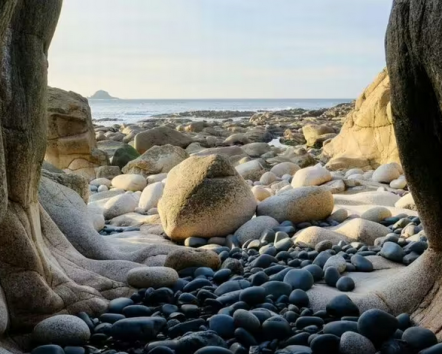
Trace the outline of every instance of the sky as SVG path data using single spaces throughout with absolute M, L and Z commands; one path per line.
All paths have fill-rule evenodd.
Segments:
M 391 6 L 391 0 L 64 0 L 61 16 L 49 53 L 49 85 L 89 96 L 100 88 L 119 98 L 356 98 L 385 66 L 384 37 Z

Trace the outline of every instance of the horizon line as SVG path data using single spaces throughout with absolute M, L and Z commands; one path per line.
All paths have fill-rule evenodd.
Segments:
M 117 97 L 101 99 L 94 98 L 87 96 L 85 97 L 91 100 L 354 100 L 357 98 L 335 98 L 337 97 L 329 98 L 325 97 L 317 98 L 260 98 L 228 98 L 230 97 L 224 98 L 123 98 Z

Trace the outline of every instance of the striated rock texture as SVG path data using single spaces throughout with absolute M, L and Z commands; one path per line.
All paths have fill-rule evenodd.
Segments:
M 355 109 L 348 115 L 339 135 L 324 145 L 323 152 L 323 156 L 329 159 L 327 167 L 333 170 L 355 167 L 371 169 L 378 167 L 381 164 L 392 162 L 400 162 L 392 121 L 390 99 L 390 81 L 386 68 L 377 77 L 371 85 L 365 90 L 355 103 Z
M 167 235 L 174 240 L 183 240 L 189 237 L 196 236 L 206 238 L 225 236 L 233 232 L 250 219 L 254 215 L 256 208 L 256 201 L 249 187 L 226 158 L 219 155 L 211 155 L 206 157 L 200 157 L 194 156 L 187 159 L 170 171 L 164 190 L 163 196 L 158 205 L 159 212 L 164 229 Z
M 97 148 L 92 121 L 90 108 L 87 99 L 74 92 L 69 92 L 56 88 L 48 88 L 48 103 L 47 107 L 48 115 L 47 146 L 45 160 L 49 162 L 56 167 L 70 173 L 70 172 L 81 175 L 89 179 L 95 178 L 95 168 L 104 165 L 108 165 L 108 158 L 106 154 Z

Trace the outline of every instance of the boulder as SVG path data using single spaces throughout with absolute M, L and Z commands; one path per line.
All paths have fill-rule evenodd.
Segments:
M 240 176 L 247 180 L 258 181 L 265 172 L 266 172 L 260 161 L 261 160 L 253 160 L 241 164 L 235 167 L 236 170 Z
M 266 199 L 271 197 L 272 195 L 271 191 L 262 186 L 253 186 L 251 190 L 255 197 L 257 201 L 262 201 Z
M 355 218 L 347 221 L 335 227 L 331 228 L 332 231 L 339 233 L 346 236 L 349 240 L 362 242 L 368 245 L 373 245 L 376 238 L 382 237 L 386 235 L 392 231 L 388 228 L 376 222 L 371 221 L 359 218 Z
M 47 109 L 48 113 L 47 140 L 47 145 L 45 159 L 54 166 L 67 172 L 81 175 L 90 180 L 96 178 L 95 168 L 109 164 L 107 154 L 98 149 L 93 127 L 90 108 L 87 99 L 74 92 L 69 92 L 56 88 L 49 88 Z
M 298 232 L 295 236 L 295 243 L 300 245 L 309 247 L 313 248 L 319 243 L 325 241 L 330 241 L 334 245 L 338 244 L 340 241 L 344 241 L 348 242 L 350 240 L 346 236 L 330 230 L 319 227 L 313 226 L 304 229 Z
M 169 145 L 163 145 L 161 146 L 155 146 L 149 149 L 136 159 L 128 163 L 122 170 L 125 173 L 140 174 L 146 177 L 153 174 L 167 173 L 174 167 L 189 157 L 186 151 L 181 148 L 181 147 Z
M 334 137 L 336 132 L 332 127 L 325 125 L 311 124 L 307 124 L 302 127 L 302 130 L 307 146 L 314 147 L 322 147 L 324 139 L 319 138 L 325 134 L 329 138 Z M 332 133 L 334 135 L 328 135 Z
M 408 193 L 397 201 L 394 205 L 396 208 L 407 209 L 417 211 L 417 208 L 413 197 L 411 193 Z
M 297 164 L 290 162 L 283 162 L 274 166 L 270 171 L 280 178 L 285 175 L 291 175 L 293 176 L 300 168 Z
M 175 250 L 169 253 L 165 261 L 164 266 L 169 267 L 178 271 L 186 268 L 197 267 L 207 267 L 216 270 L 220 267 L 220 259 L 216 253 L 212 251 L 207 250 L 187 248 L 182 247 L 178 250 Z
M 248 155 L 252 157 L 259 157 L 264 154 L 272 150 L 271 149 L 270 146 L 266 143 L 256 142 L 254 143 L 250 143 L 243 146 L 242 147 L 243 151 Z
M 372 176 L 373 181 L 381 183 L 386 183 L 390 184 L 390 182 L 399 178 L 403 172 L 401 166 L 397 163 L 391 163 L 387 164 L 384 164 L 378 167 L 374 172 Z
M 240 147 L 236 146 L 231 146 L 229 147 L 222 147 L 206 149 L 202 150 L 197 153 L 193 154 L 195 156 L 202 156 L 217 155 L 221 155 L 227 158 L 230 158 L 236 156 L 246 157 L 248 156 Z
M 134 149 L 131 145 L 125 144 L 124 146 L 117 148 L 111 160 L 111 165 L 116 166 L 118 166 L 121 170 L 125 166 L 131 161 L 139 157 L 140 155 L 137 150 Z
M 293 188 L 308 186 L 318 186 L 332 180 L 332 176 L 328 170 L 319 165 L 304 168 L 296 172 L 294 176 L 291 184 Z
M 189 237 L 196 236 L 204 238 L 208 238 L 227 235 L 234 232 L 254 215 L 256 208 L 256 202 L 254 196 L 246 182 L 240 177 L 228 160 L 218 154 L 205 157 L 192 156 L 171 170 L 168 176 L 162 198 L 159 203 L 158 207 L 164 229 L 167 235 L 174 240 L 183 240 Z
M 145 178 L 142 176 L 138 174 L 124 174 L 126 175 L 121 175 L 117 176 L 112 179 L 112 186 L 119 189 L 123 189 L 129 191 L 141 191 L 145 188 L 147 183 Z
M 339 135 L 323 146 L 323 153 L 324 157 L 330 159 L 326 166 L 332 170 L 339 169 L 346 169 L 356 167 L 367 169 L 375 168 L 382 164 L 393 162 L 400 162 L 393 127 L 390 103 L 390 80 L 386 69 L 384 69 L 375 80 L 362 94 L 357 100 L 355 104 L 355 108 L 347 117 Z
M 62 346 L 82 346 L 86 344 L 89 339 L 91 334 L 89 328 L 85 322 L 77 316 L 67 315 L 57 315 L 44 320 L 35 326 L 33 333 L 33 338 L 37 343 L 44 344 L 56 344 Z
M 265 200 L 258 205 L 257 214 L 259 216 L 265 215 L 270 216 L 280 222 L 288 220 L 297 223 L 314 220 L 320 220 L 325 219 L 332 213 L 334 205 L 333 196 L 330 192 L 319 187 L 301 187 L 290 190 L 283 193 Z
M 259 216 L 252 219 L 247 222 L 238 229 L 234 234 L 239 242 L 242 244 L 249 240 L 254 240 L 259 239 L 264 230 L 279 226 L 279 222 L 273 218 L 269 216 Z
M 155 182 L 157 183 L 150 184 L 144 189 L 140 197 L 140 201 L 139 202 L 138 207 L 146 211 L 153 208 L 157 207 L 158 203 L 162 196 L 164 188 L 164 184 L 161 182 Z
M 392 216 L 392 215 L 391 211 L 387 208 L 383 207 L 374 207 L 369 209 L 361 214 L 361 218 L 367 220 L 375 222 L 379 222 L 383 220 Z
M 138 267 L 140 268 L 135 268 L 129 271 L 127 275 L 127 283 L 132 286 L 136 288 L 149 288 L 151 287 L 155 289 L 163 287 L 170 287 L 174 285 L 179 278 L 178 273 L 174 269 L 167 267 Z
M 251 143 L 249 139 L 245 136 L 246 135 L 241 133 L 231 134 L 228 138 L 227 137 L 223 143 L 227 145 L 245 145 Z
M 184 149 L 192 143 L 192 139 L 186 135 L 179 132 L 175 130 L 165 126 L 155 128 L 141 132 L 136 135 L 134 141 L 134 148 L 141 154 L 142 154 L 154 146 L 170 145 L 180 147 Z
M 127 213 L 133 212 L 137 208 L 138 204 L 138 198 L 132 193 L 130 194 L 124 194 L 118 195 L 109 199 L 105 204 L 103 210 L 104 217 L 108 220 Z

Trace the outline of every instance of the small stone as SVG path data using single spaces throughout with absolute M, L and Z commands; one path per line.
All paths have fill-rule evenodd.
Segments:
M 229 350 L 225 348 L 217 346 L 208 346 L 197 350 L 195 353 L 196 354 L 231 354 L 233 353 Z
M 375 354 L 376 350 L 372 342 L 367 338 L 357 333 L 353 332 L 345 332 L 341 337 L 340 345 L 339 349 L 341 354 Z
M 382 247 L 380 254 L 380 255 L 389 260 L 396 262 L 402 262 L 402 260 L 404 256 L 404 252 L 402 248 L 398 244 L 391 242 L 385 242 Z
M 57 315 L 44 320 L 35 326 L 33 333 L 33 338 L 37 343 L 46 344 L 56 344 L 62 346 L 80 346 L 86 344 L 90 337 L 90 330 L 86 323 L 81 319 L 75 316 L 67 315 Z
M 414 350 L 419 351 L 428 348 L 437 344 L 438 342 L 436 335 L 431 331 L 425 328 L 419 327 L 412 327 L 405 330 L 402 336 L 402 340 L 409 344 Z
M 381 343 L 386 340 L 390 338 L 395 332 L 398 328 L 399 323 L 397 319 L 393 316 L 381 310 L 376 309 L 372 309 L 365 312 L 361 315 L 358 321 L 358 329 L 359 333 L 371 340 L 374 344 Z
M 65 354 L 65 351 L 60 346 L 56 345 L 43 345 L 45 346 L 40 346 L 32 350 L 31 354 Z
M 266 294 L 268 295 L 272 295 L 276 299 L 283 295 L 289 296 L 292 291 L 292 286 L 284 282 L 280 281 L 268 281 L 262 285 L 266 290 Z
M 322 268 L 315 264 L 311 264 L 311 265 L 306 266 L 302 269 L 309 271 L 312 275 L 314 279 L 314 281 L 319 281 L 323 279 L 324 275 Z
M 351 263 L 355 266 L 357 271 L 362 272 L 369 272 L 373 271 L 373 265 L 369 260 L 362 256 L 356 254 L 351 257 Z
M 317 336 L 311 341 L 310 346 L 314 354 L 327 354 L 338 353 L 339 349 L 340 342 L 340 338 L 334 335 L 330 334 L 323 334 Z
M 323 268 L 325 272 L 329 267 L 333 267 L 335 268 L 341 273 L 345 272 L 347 264 L 346 260 L 340 255 L 334 255 L 327 259 L 327 260 Z
M 355 287 L 355 284 L 353 279 L 347 276 L 346 276 L 339 279 L 336 284 L 336 288 L 341 291 L 344 292 L 346 292 L 353 291 Z
M 243 301 L 249 305 L 256 305 L 265 302 L 266 296 L 266 289 L 265 289 L 261 286 L 253 286 L 251 287 L 243 290 L 239 296 L 239 301 Z
M 142 340 L 149 341 L 155 339 L 160 330 L 166 325 L 166 320 L 161 317 L 138 317 L 136 318 L 123 319 L 117 322 L 112 325 L 110 334 L 114 339 L 119 340 L 129 341 Z
M 190 237 L 185 239 L 184 244 L 185 246 L 195 248 L 203 246 L 207 244 L 208 243 L 207 239 L 195 237 Z
M 127 279 L 128 284 L 136 288 L 147 288 L 151 287 L 156 289 L 163 287 L 169 287 L 174 285 L 178 279 L 178 273 L 174 269 L 166 267 L 140 267 L 132 269 L 128 272 Z
M 334 317 L 341 318 L 345 316 L 359 316 L 360 312 L 359 309 L 347 295 L 338 295 L 331 300 L 326 306 L 326 310 L 329 315 Z
M 262 326 L 262 330 L 265 336 L 270 340 L 279 339 L 279 340 L 284 339 L 288 337 L 292 334 L 290 325 L 287 320 L 280 316 L 273 316 L 263 322 Z
M 133 305 L 134 303 L 131 299 L 127 298 L 118 298 L 111 301 L 110 302 L 108 308 L 108 312 L 113 313 L 121 314 L 124 308 L 127 306 Z
M 346 332 L 354 332 L 358 333 L 358 323 L 353 321 L 348 321 L 342 320 L 340 321 L 330 322 L 323 327 L 323 330 L 324 334 L 333 334 L 339 337 L 340 337 Z
M 228 339 L 233 337 L 235 329 L 234 321 L 232 317 L 227 315 L 222 314 L 218 314 L 213 316 L 209 319 L 209 328 L 214 331 L 218 333 L 218 335 L 224 338 Z
M 315 250 L 319 253 L 325 251 L 332 248 L 333 247 L 333 243 L 331 241 L 327 240 L 324 240 L 315 245 Z
M 261 326 L 261 324 L 258 318 L 250 312 L 242 309 L 237 309 L 239 310 L 236 310 L 233 316 L 234 323 L 236 327 L 240 327 L 243 328 L 249 332 L 254 333 L 259 331 Z
M 308 307 L 309 303 L 309 298 L 307 294 L 304 290 L 298 289 L 296 289 L 291 292 L 289 299 L 290 304 L 296 305 L 298 308 L 307 307 Z
M 329 267 L 325 272 L 324 278 L 327 285 L 331 286 L 332 287 L 336 287 L 336 285 L 339 279 L 340 279 L 340 275 L 339 271 L 335 268 L 333 267 Z
M 292 270 L 291 270 L 285 275 L 284 279 L 284 283 L 290 284 L 289 285 L 293 288 L 291 289 L 301 289 L 305 291 L 309 290 L 313 285 L 314 283 L 314 279 L 311 273 L 304 269 L 294 269 Z

